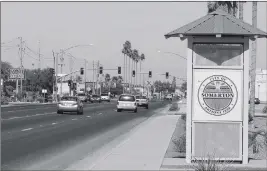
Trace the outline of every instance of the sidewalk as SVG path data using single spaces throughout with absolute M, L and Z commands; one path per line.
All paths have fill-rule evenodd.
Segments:
M 113 150 L 88 168 L 90 170 L 160 170 L 161 164 L 163 160 L 178 119 L 181 116 L 172 115 L 168 115 L 168 112 L 162 112 L 160 115 L 152 117 L 151 119 L 147 121 L 140 127 L 129 136 L 129 138 L 120 144 Z M 170 105 L 168 105 L 165 111 L 167 111 Z

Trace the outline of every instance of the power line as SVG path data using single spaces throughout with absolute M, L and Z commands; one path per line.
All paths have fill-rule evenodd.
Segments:
M 13 42 L 15 40 L 20 39 L 18 38 L 19 37 L 15 38 L 10 41 L 6 42 L 2 42 L 1 45 L 3 44 L 7 44 Z
M 30 51 L 36 55 L 40 55 L 39 54 L 39 53 L 36 52 L 30 48 L 26 45 L 24 46 Z M 42 54 L 41 53 L 40 56 L 45 56 Z

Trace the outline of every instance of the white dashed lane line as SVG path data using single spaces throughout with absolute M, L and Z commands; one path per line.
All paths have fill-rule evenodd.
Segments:
M 58 124 L 56 123 L 52 123 L 52 125 Z
M 7 111 L 8 113 L 19 112 L 33 110 L 41 110 L 39 108 L 35 109 L 37 108 L 33 109 L 27 109 L 17 110 Z M 43 109 L 47 109 L 52 108 L 54 107 L 47 107 L 45 108 L 41 108 Z
M 85 116 L 89 118 L 92 116 Z
M 102 113 L 97 114 L 100 115 L 102 115 Z
M 21 130 L 22 131 L 28 131 L 34 129 L 32 128 L 29 128 Z
M 28 115 L 21 117 L 13 117 L 5 119 L 1 119 L 4 120 L 8 120 L 19 119 L 33 117 L 45 115 L 54 114 L 57 112 L 51 112 L 53 113 L 48 113 L 38 114 L 32 115 Z

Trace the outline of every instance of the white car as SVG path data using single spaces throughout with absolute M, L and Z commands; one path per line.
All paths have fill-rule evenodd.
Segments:
M 136 96 L 136 100 L 137 106 L 146 107 L 147 110 L 148 108 L 148 98 L 145 96 Z
M 137 105 L 136 100 L 134 95 L 123 94 L 121 95 L 120 96 L 117 103 L 117 112 L 121 112 L 122 110 L 129 111 L 135 111 L 133 112 L 137 113 Z
M 108 93 L 102 93 L 101 96 L 101 101 L 106 101 L 110 102 L 110 97 Z

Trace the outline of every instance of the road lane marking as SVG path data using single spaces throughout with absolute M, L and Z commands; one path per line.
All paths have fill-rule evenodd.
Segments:
M 97 114 L 100 115 L 102 115 L 102 113 Z
M 29 128 L 21 130 L 22 131 L 28 131 L 34 129 L 32 128 Z
M 92 116 L 85 116 L 89 118 Z
M 77 118 L 73 118 L 75 119 L 71 119 L 73 120 L 77 120 Z
M 58 124 L 56 123 L 52 123 L 52 125 Z
M 54 114 L 57 112 L 51 112 L 53 113 L 48 113 L 38 114 L 32 115 L 28 115 L 21 117 L 13 117 L 5 119 L 1 119 L 4 120 L 9 120 L 18 119 L 32 117 L 45 115 Z

